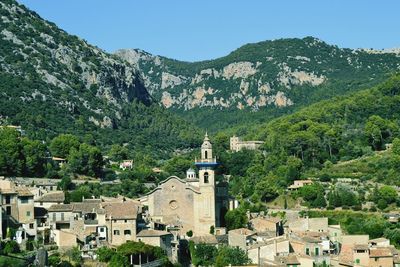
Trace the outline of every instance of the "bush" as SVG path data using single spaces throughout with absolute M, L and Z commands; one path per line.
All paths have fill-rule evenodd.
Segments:
M 3 248 L 3 253 L 7 255 L 7 254 L 14 253 L 19 253 L 20 251 L 20 250 L 19 246 L 17 242 L 13 240 L 9 241 L 5 244 L 4 250 Z
M 102 247 L 97 250 L 98 260 L 101 262 L 109 262 L 114 254 L 116 253 L 115 251 L 109 248 L 105 247 Z
M 385 201 L 387 200 L 381 199 L 380 199 L 377 204 L 377 207 L 381 210 L 383 210 L 387 208 L 388 206 L 387 202 Z
M 60 266 L 58 265 L 62 262 L 61 261 L 59 253 L 56 253 L 48 257 L 48 262 L 50 266 Z

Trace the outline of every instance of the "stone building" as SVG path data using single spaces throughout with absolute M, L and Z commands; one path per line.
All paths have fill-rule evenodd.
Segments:
M 36 238 L 37 229 L 34 217 L 34 196 L 28 188 L 24 186 L 17 186 L 11 181 L 2 179 L 0 182 L 0 191 L 2 211 L 1 219 L 2 223 L 1 236 L 4 238 L 8 227 L 18 228 L 18 235 L 17 242 L 20 243 L 27 239 L 32 240 Z
M 240 151 L 244 149 L 251 150 L 256 150 L 264 143 L 261 141 L 243 141 L 238 137 L 236 136 L 234 136 L 230 138 L 230 150 L 236 152 Z
M 163 181 L 153 190 L 138 200 L 148 208 L 149 219 L 156 223 L 160 223 L 166 225 L 172 225 L 179 228 L 179 234 L 184 235 L 189 231 L 193 231 L 193 234 L 198 236 L 210 234 L 211 227 L 219 227 L 224 225 L 224 216 L 229 206 L 229 200 L 227 184 L 223 182 L 217 183 L 215 175 L 215 168 L 218 164 L 216 158 L 213 156 L 212 145 L 206 133 L 201 149 L 201 155 L 200 159 L 195 159 L 195 164 L 198 169 L 198 175 L 195 174 L 193 170 L 188 170 L 187 179 L 182 179 L 176 176 L 172 176 Z

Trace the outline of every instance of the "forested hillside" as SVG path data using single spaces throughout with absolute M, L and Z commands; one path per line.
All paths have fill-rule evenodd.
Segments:
M 250 197 L 256 202 L 260 200 L 266 201 L 274 198 L 296 179 L 313 177 L 323 181 L 333 178 L 358 178 L 364 181 L 368 180 L 393 185 L 400 185 L 399 121 L 400 117 L 400 76 L 396 75 L 378 86 L 346 96 L 338 97 L 320 102 L 287 116 L 283 116 L 268 123 L 259 126 L 252 137 L 265 141 L 263 151 L 243 151 L 235 153 L 223 152 L 227 148 L 229 136 L 223 133 L 218 134 L 214 139 L 217 152 L 223 165 L 221 172 L 232 175 L 231 182 L 231 189 L 234 194 L 243 197 Z M 389 151 L 382 152 L 382 159 L 370 160 L 371 165 L 363 165 L 364 175 L 357 175 L 357 164 L 349 171 L 353 176 L 344 175 L 340 177 L 340 164 L 334 163 L 356 159 L 363 156 L 371 156 L 375 153 L 386 149 L 386 145 L 393 142 L 393 148 Z M 371 172 L 365 171 L 367 167 L 375 170 Z
M 13 0 L 1 0 L 0 8 L 0 125 L 21 125 L 30 138 L 47 141 L 61 133 L 71 133 L 94 141 L 101 147 L 115 143 L 128 145 L 129 149 L 144 150 L 158 156 L 176 149 L 189 147 L 198 141 L 195 127 L 155 104 L 135 67 L 116 57 L 107 53 L 79 38 L 71 35 L 60 29 L 53 23 L 46 21 Z
M 399 70 L 400 62 L 398 51 L 394 50 L 346 49 L 331 45 L 312 37 L 307 37 L 302 39 L 281 39 L 244 45 L 226 56 L 212 60 L 197 62 L 183 62 L 149 54 L 141 50 L 120 50 L 115 53 L 138 68 L 151 95 L 167 108 L 195 122 L 200 126 L 216 131 L 239 125 L 243 129 L 258 123 L 264 123 L 270 119 L 293 111 L 321 100 L 370 87 L 383 81 L 392 73 Z

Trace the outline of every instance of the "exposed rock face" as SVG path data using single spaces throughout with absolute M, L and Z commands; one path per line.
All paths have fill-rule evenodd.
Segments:
M 137 69 L 140 60 L 151 58 L 155 65 L 156 61 L 152 56 L 131 50 L 125 51 L 131 55 L 132 63 L 127 62 L 90 45 L 77 37 L 69 35 L 51 23 L 40 18 L 37 14 L 30 11 L 13 1 L 0 1 L 0 7 L 2 14 L 0 25 L 0 44 L 2 48 L 0 52 L 0 74 L 9 76 L 32 85 L 21 88 L 19 92 L 14 91 L 4 92 L 9 98 L 22 100 L 27 105 L 43 101 L 40 105 L 48 105 L 66 116 L 81 116 L 81 121 L 104 128 L 113 127 L 112 118 L 117 118 L 122 106 L 136 100 L 148 105 L 152 100 Z M 178 83 L 174 81 L 167 86 L 173 86 Z
M 240 78 L 244 79 L 255 74 L 257 72 L 256 68 L 253 67 L 253 63 L 249 62 L 236 62 L 228 65 L 224 67 L 222 72 L 222 76 L 227 79 L 232 79 L 230 78 L 236 79 Z
M 363 83 L 374 79 L 370 74 L 373 68 L 373 75 L 400 69 L 400 58 L 395 50 L 384 51 L 339 49 L 338 47 L 329 45 L 315 38 L 307 37 L 303 39 L 283 39 L 246 45 L 225 57 L 209 61 L 187 63 L 151 55 L 141 50 L 122 50 L 115 53 L 120 57 L 125 59 L 138 67 L 147 87 L 154 98 L 160 101 L 163 106 L 180 110 L 190 110 L 195 108 L 232 109 L 248 109 L 256 111 L 264 107 L 273 107 L 280 108 L 307 102 L 308 96 L 326 86 L 327 82 L 337 80 L 352 73 Z M 391 57 L 391 61 L 380 66 L 377 57 L 383 56 Z M 305 99 L 298 99 L 299 91 L 305 92 L 301 94 Z

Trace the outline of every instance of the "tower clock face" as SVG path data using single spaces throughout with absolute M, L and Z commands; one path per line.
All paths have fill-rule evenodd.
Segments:
M 178 204 L 176 200 L 171 200 L 169 203 L 169 207 L 174 210 L 178 208 Z

